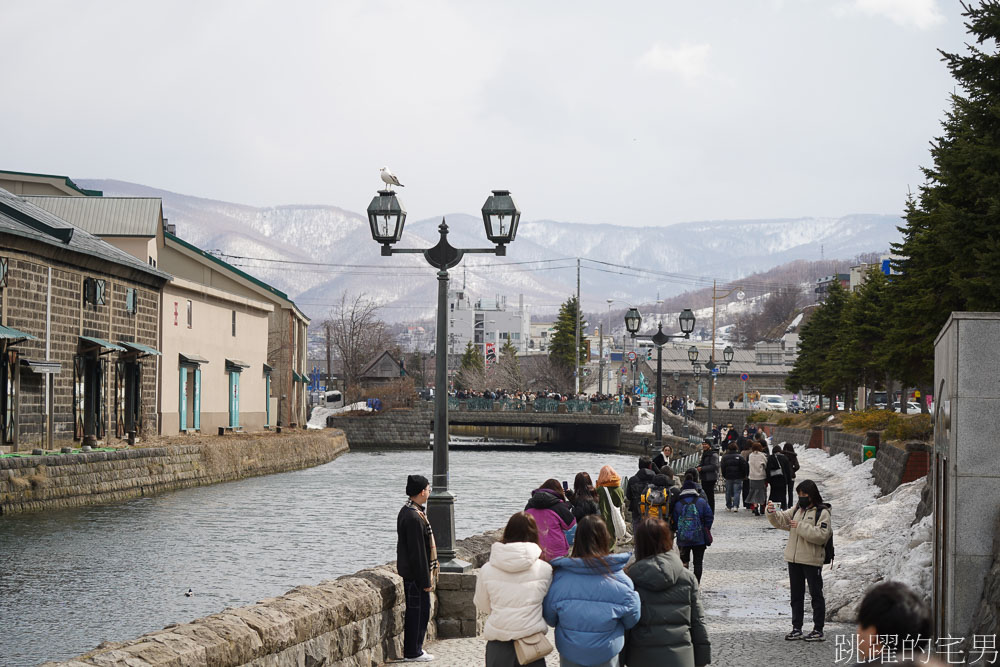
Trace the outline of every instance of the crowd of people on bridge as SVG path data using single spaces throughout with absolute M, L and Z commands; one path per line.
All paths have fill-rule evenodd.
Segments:
M 624 478 L 608 464 L 600 469 L 595 482 L 588 471 L 577 472 L 572 484 L 549 477 L 530 493 L 524 509 L 509 518 L 501 540 L 492 546 L 490 558 L 478 573 L 474 603 L 487 617 L 484 630 L 486 667 L 545 666 L 544 656 L 553 650 L 546 631 L 552 626 L 561 667 L 636 667 L 670 665 L 695 667 L 711 663 L 711 644 L 700 590 L 705 552 L 713 543 L 716 481 L 724 481 L 727 511 L 739 512 L 741 503 L 789 535 L 783 556 L 788 566 L 792 628 L 784 639 L 824 642 L 825 606 L 821 568 L 833 558 L 833 513 L 813 480 L 793 481 L 798 465 L 793 448 L 770 447 L 765 434 L 726 426 L 704 440 L 698 464 L 681 472 L 669 444 L 654 458 L 639 456 L 636 474 Z M 404 661 L 433 661 L 422 648 L 438 565 L 434 538 L 423 508 L 431 487 L 424 476 L 411 475 L 407 482 L 408 501 L 399 513 L 397 563 L 405 586 Z M 859 611 L 857 646 L 872 651 L 886 649 L 885 627 L 904 631 L 894 642 L 909 633 L 926 637 L 926 606 L 915 605 L 908 591 L 885 585 L 873 589 Z M 812 608 L 812 629 L 804 634 L 804 597 L 808 587 Z M 891 617 L 903 612 L 907 627 Z M 749 491 L 741 496 L 744 481 L 749 481 Z M 717 446 L 727 451 L 720 461 Z

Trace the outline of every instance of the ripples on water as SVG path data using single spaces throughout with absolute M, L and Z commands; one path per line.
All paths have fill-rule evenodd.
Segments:
M 180 491 L 106 506 L 0 517 L 0 666 L 12 667 L 68 658 L 92 649 L 103 640 L 123 641 L 157 629 L 285 593 L 299 584 L 312 584 L 395 559 L 395 517 L 404 500 L 405 475 L 416 472 L 431 478 L 431 452 L 352 452 L 317 468 Z M 576 472 L 586 469 L 595 480 L 600 466 L 609 463 L 622 475 L 632 474 L 636 457 L 590 453 L 475 451 L 450 452 L 451 488 L 457 495 L 456 530 L 460 538 L 503 526 L 509 515 L 523 508 L 530 491 L 550 476 L 571 482 Z M 183 596 L 188 587 L 195 591 L 193 598 Z

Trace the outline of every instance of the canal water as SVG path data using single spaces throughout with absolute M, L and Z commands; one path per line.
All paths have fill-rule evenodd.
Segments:
M 0 517 L 0 666 L 17 667 L 76 656 L 106 640 L 123 641 L 150 631 L 285 593 L 297 585 L 312 584 L 395 559 L 395 518 L 404 500 L 405 475 L 416 472 L 431 478 L 431 452 L 350 452 L 330 463 L 310 469 L 197 488 L 105 506 Z M 637 457 L 591 453 L 496 450 L 450 452 L 451 487 L 457 495 L 455 527 L 460 538 L 503 526 L 510 514 L 522 509 L 532 490 L 548 477 L 570 481 L 583 469 L 595 479 L 602 464 L 611 464 L 622 476 L 634 473 Z

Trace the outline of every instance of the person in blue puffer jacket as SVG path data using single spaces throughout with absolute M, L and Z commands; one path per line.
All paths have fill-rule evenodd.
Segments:
M 636 625 L 640 616 L 640 600 L 632 582 L 623 571 L 630 558 L 630 553 L 610 554 L 611 536 L 600 515 L 588 515 L 579 521 L 571 557 L 553 559 L 554 578 L 543 604 L 543 614 L 547 623 L 555 628 L 556 647 L 559 651 L 561 667 L 619 667 L 619 656 L 624 646 L 624 632 Z

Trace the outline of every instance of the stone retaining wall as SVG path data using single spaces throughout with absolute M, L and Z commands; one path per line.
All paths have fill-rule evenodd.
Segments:
M 905 443 L 902 447 L 898 447 L 886 444 L 879 445 L 873 471 L 874 480 L 884 494 L 892 493 L 899 485 L 913 481 L 927 475 L 929 471 L 931 447 L 928 443 L 914 441 Z
M 69 661 L 45 663 L 45 667 L 131 667 L 177 667 L 189 665 L 275 667 L 309 666 L 314 667 L 373 667 L 402 656 L 402 638 L 405 601 L 403 582 L 391 563 L 311 586 L 300 586 L 279 597 L 268 599 L 247 607 L 233 608 L 181 625 L 173 625 L 128 642 L 103 644 L 98 649 Z M 432 621 L 428 628 L 428 639 L 436 638 L 440 626 L 455 629 L 451 619 L 438 618 L 438 612 L 449 606 L 458 613 L 471 602 L 473 574 L 445 576 L 438 592 L 431 594 Z M 479 568 L 488 559 L 491 546 L 499 537 L 499 530 L 458 541 L 458 556 Z M 450 593 L 464 593 L 464 597 L 446 600 Z
M 864 436 L 845 433 L 837 430 L 824 428 L 824 445 L 828 452 L 832 456 L 841 453 L 846 454 L 851 460 L 854 465 L 859 465 L 862 461 L 862 447 L 866 439 Z
M 352 449 L 386 448 L 407 449 L 427 449 L 430 444 L 432 409 L 423 406 L 415 408 L 386 410 L 378 413 L 364 413 L 356 415 L 333 415 L 327 418 L 327 427 L 343 430 Z
M 717 425 L 723 426 L 732 422 L 734 428 L 741 432 L 745 426 L 747 417 L 753 413 L 753 411 L 738 409 L 731 410 L 715 408 L 712 412 L 712 420 Z M 708 408 L 699 407 L 695 409 L 694 420 L 707 424 L 708 414 Z
M 775 444 L 787 442 L 797 445 L 808 446 L 812 433 L 812 429 L 807 429 L 782 426 L 773 426 L 772 440 Z
M 190 443 L 127 449 L 110 452 L 96 452 L 12 458 L 0 458 L 0 515 L 115 502 L 180 489 L 305 468 L 329 462 L 349 450 L 347 440 L 339 429 L 283 433 L 238 434 L 221 437 L 202 437 Z

